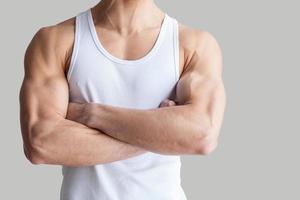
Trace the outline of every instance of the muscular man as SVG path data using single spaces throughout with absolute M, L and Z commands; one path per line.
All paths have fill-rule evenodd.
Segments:
M 61 191 L 61 200 L 184 200 L 186 197 L 180 183 L 180 155 L 207 155 L 216 148 L 218 136 L 223 118 L 226 98 L 222 77 L 222 58 L 220 48 L 214 37 L 206 31 L 189 28 L 159 9 L 152 0 L 103 0 L 95 6 L 80 13 L 75 17 L 55 25 L 41 28 L 33 38 L 25 54 L 25 77 L 20 91 L 21 123 L 25 155 L 34 164 L 50 164 L 63 166 L 63 181 Z

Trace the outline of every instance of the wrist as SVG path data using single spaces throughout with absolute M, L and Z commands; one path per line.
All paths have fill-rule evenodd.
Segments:
M 95 128 L 100 130 L 102 129 L 101 124 L 101 117 L 103 112 L 101 111 L 103 110 L 101 104 L 91 103 L 86 103 L 84 109 L 85 121 L 85 125 L 86 125 L 91 128 Z

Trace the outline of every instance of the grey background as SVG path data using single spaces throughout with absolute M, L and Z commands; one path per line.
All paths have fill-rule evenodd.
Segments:
M 300 17 L 298 1 L 287 0 L 283 1 L 261 0 L 246 1 L 242 0 L 212 1 L 188 0 L 161 0 L 156 3 L 170 15 L 175 17 L 182 23 L 198 28 L 207 30 L 214 34 L 222 47 L 224 58 L 224 78 L 228 101 L 218 149 L 208 157 L 192 156 L 183 156 L 182 177 L 183 185 L 189 200 L 218 200 L 222 199 L 239 200 L 257 199 L 262 200 L 268 199 L 277 200 L 295 200 L 300 199 L 299 187 L 300 183 L 299 148 L 299 105 L 300 101 L 299 88 L 299 39 L 300 35 L 299 22 Z M 40 1 L 28 0 L 26 1 L 1 1 L 0 6 L 0 87 L 1 91 L 0 118 L 1 127 L 0 154 L 1 164 L 0 177 L 0 199 L 37 199 L 49 200 L 58 199 L 61 181 L 61 168 L 57 166 L 33 166 L 24 158 L 18 118 L 18 93 L 23 73 L 23 57 L 25 49 L 33 35 L 39 27 L 57 23 L 74 15 L 98 2 L 94 0 L 77 1 L 65 0 Z

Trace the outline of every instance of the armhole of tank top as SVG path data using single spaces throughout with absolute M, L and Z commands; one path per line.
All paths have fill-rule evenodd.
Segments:
M 67 74 L 67 80 L 69 81 L 71 77 L 71 75 L 73 71 L 77 56 L 79 47 L 80 37 L 80 15 L 77 15 L 75 18 L 75 25 L 74 38 L 74 42 L 72 52 L 70 63 Z
M 174 21 L 173 25 L 174 23 L 174 28 L 173 30 L 174 34 L 173 38 L 174 42 L 174 58 L 175 66 L 174 64 L 175 68 L 175 81 L 176 83 L 179 79 L 179 31 L 178 22 L 174 17 L 173 19 Z

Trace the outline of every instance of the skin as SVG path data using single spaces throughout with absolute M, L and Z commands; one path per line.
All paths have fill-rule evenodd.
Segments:
M 54 164 L 72 166 L 84 166 L 111 162 L 139 155 L 148 151 L 158 152 L 164 154 L 209 154 L 216 146 L 225 106 L 225 92 L 222 79 L 222 58 L 220 48 L 213 36 L 207 32 L 190 28 L 180 24 L 179 28 L 180 44 L 180 79 L 177 86 L 176 97 L 174 101 L 164 100 L 159 108 L 147 110 L 128 109 L 93 103 L 81 104 L 68 102 L 69 97 L 68 84 L 66 77 L 74 40 L 74 17 L 55 25 L 41 28 L 35 35 L 27 48 L 24 61 L 25 74 L 20 93 L 20 115 L 21 127 L 24 144 L 24 152 L 27 158 L 34 164 Z M 159 30 L 163 15 L 162 11 L 158 9 L 152 0 L 139 1 L 135 0 L 103 0 L 92 9 L 94 21 L 97 31 L 101 33 L 103 46 L 112 54 L 123 59 L 136 59 L 146 54 L 154 42 Z M 106 9 L 107 15 L 103 14 Z M 121 123 L 111 123 L 117 121 Z

